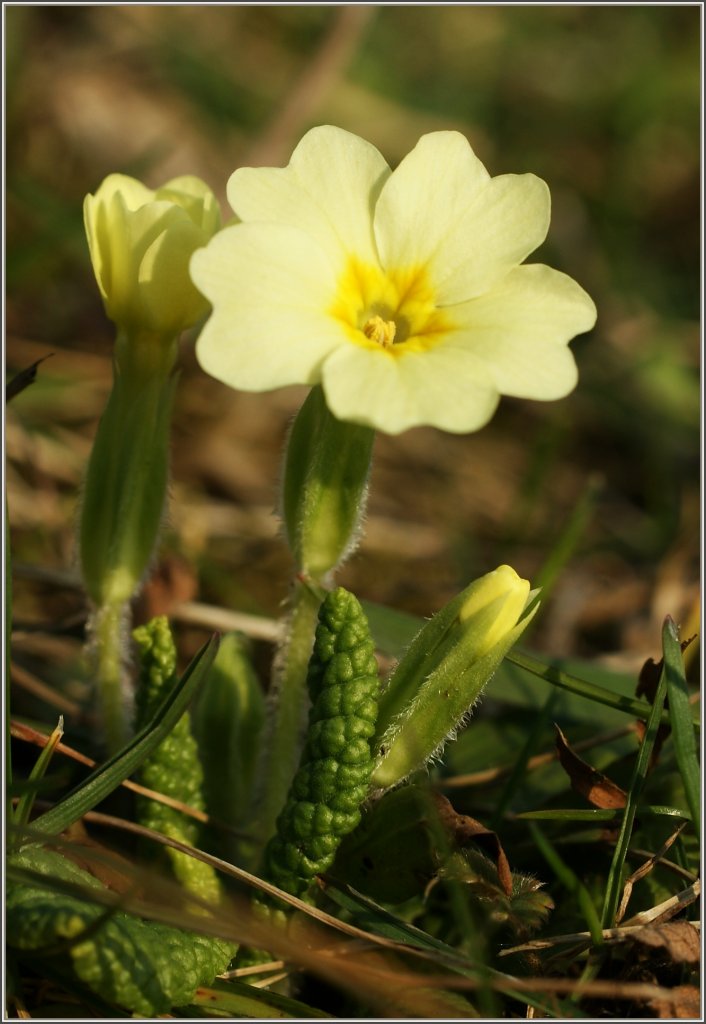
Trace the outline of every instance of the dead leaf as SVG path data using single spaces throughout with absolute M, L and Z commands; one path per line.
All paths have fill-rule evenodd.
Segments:
M 671 998 L 667 1000 L 656 999 L 650 1000 L 647 1004 L 659 1019 L 686 1019 L 701 1020 L 701 1014 L 700 993 L 697 987 L 689 985 L 682 985 L 674 988 L 671 993 Z
M 640 930 L 633 936 L 633 940 L 643 945 L 658 949 L 664 949 L 675 963 L 696 964 L 700 962 L 700 933 L 689 921 L 679 921 L 649 926 Z
M 461 847 L 473 841 L 491 855 L 496 866 L 500 883 L 506 895 L 511 896 L 513 891 L 512 874 L 507 857 L 497 834 L 472 817 L 458 813 L 447 798 L 438 793 L 434 793 L 434 800 L 439 821 Z
M 583 760 L 573 751 L 560 728 L 555 724 L 557 734 L 556 745 L 560 762 L 569 777 L 572 789 L 585 797 L 594 807 L 602 809 L 618 809 L 626 807 L 627 797 L 625 791 L 606 776 Z
M 138 891 L 135 884 L 135 867 L 128 859 L 115 851 L 110 850 L 90 836 L 84 826 L 83 822 L 79 820 L 71 825 L 64 835 L 72 841 L 63 847 L 61 853 L 68 859 L 100 881 L 105 887 L 119 894 Z
M 640 672 L 635 692 L 637 697 L 644 696 L 652 704 L 658 686 L 663 666 L 663 658 L 656 662 L 652 658 L 648 658 L 645 662 Z M 683 653 L 696 638 L 697 634 L 695 634 L 680 642 L 681 653 Z
M 656 662 L 651 657 L 645 661 L 640 672 L 635 692 L 637 697 L 644 696 L 652 705 L 657 690 L 663 667 L 663 658 Z M 670 732 L 671 728 L 669 724 L 659 724 L 648 767 L 648 772 L 653 770 L 657 763 L 664 742 Z M 645 721 L 637 721 L 637 731 L 641 744 L 644 738 L 647 726 Z M 682 654 L 696 638 L 696 633 L 680 643 Z M 664 709 L 669 708 L 668 699 L 665 699 Z

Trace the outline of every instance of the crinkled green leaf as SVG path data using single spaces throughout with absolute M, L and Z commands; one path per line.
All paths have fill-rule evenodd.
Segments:
M 17 950 L 70 958 L 72 969 L 81 982 L 103 999 L 125 1008 L 139 1017 L 167 1012 L 172 1006 L 188 1004 L 199 986 L 210 981 L 227 967 L 233 952 L 232 944 L 216 938 L 190 933 L 119 912 L 107 914 L 104 907 L 50 889 L 9 880 L 6 901 L 6 930 L 9 946 Z M 102 888 L 97 880 L 56 852 L 33 847 L 12 856 L 7 865 L 36 871 L 48 877 L 81 884 L 89 888 Z
M 162 742 L 140 766 L 138 777 L 140 783 L 200 811 L 204 809 L 202 789 L 203 773 L 191 727 L 190 714 L 186 710 Z M 176 672 L 177 654 L 167 617 L 159 616 L 133 631 L 133 636 L 139 651 L 140 670 L 136 698 L 136 727 L 138 731 L 147 726 L 162 702 L 178 684 Z M 137 818 L 141 824 L 191 846 L 199 845 L 200 824 L 177 809 L 141 796 L 136 801 Z M 185 888 L 205 900 L 217 903 L 220 893 L 219 879 L 212 866 L 173 848 L 167 848 L 164 852 L 177 878 Z

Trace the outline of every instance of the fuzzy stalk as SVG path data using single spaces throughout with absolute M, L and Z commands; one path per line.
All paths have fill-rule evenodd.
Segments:
M 267 717 L 261 749 L 258 773 L 261 785 L 256 792 L 251 817 L 255 824 L 252 836 L 251 854 L 246 865 L 253 868 L 258 865 L 266 842 L 274 832 L 277 818 L 283 807 L 299 761 L 308 712 L 307 669 L 313 646 L 315 629 L 321 600 L 315 589 L 298 580 L 294 584 L 286 636 L 276 656 L 271 689 L 268 696 Z
M 127 606 L 119 602 L 112 604 L 107 604 L 96 610 L 88 625 L 89 649 L 93 662 L 97 685 L 97 699 L 106 748 L 111 755 L 119 751 L 129 738 L 131 706 L 127 658 L 127 634 L 129 614 Z

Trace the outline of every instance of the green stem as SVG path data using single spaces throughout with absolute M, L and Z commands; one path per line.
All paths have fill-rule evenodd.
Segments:
M 309 704 L 307 689 L 307 672 L 321 599 L 315 589 L 297 580 L 292 598 L 289 625 L 285 642 L 276 656 L 268 710 L 269 717 L 262 746 L 259 773 L 264 788 L 257 794 L 253 817 L 258 821 L 253 837 L 254 845 L 249 861 L 254 867 L 259 861 L 266 843 L 274 833 L 277 816 L 284 806 L 290 785 L 298 766 Z
M 96 611 L 90 627 L 92 635 L 98 690 L 98 698 L 108 755 L 115 755 L 128 740 L 128 716 L 130 705 L 126 688 L 126 659 L 128 611 L 127 604 L 106 604 Z

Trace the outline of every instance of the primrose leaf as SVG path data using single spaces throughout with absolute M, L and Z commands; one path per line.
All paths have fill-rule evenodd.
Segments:
M 151 1016 L 167 1012 L 172 1006 L 188 1004 L 201 984 L 210 982 L 227 967 L 233 954 L 233 945 L 215 938 L 186 932 L 119 912 L 106 914 L 105 907 L 42 886 L 16 882 L 8 878 L 6 905 L 7 943 L 18 952 L 33 952 L 33 963 L 45 948 L 53 954 L 64 953 L 79 980 L 103 999 L 125 1008 L 137 1016 Z M 34 847 L 13 855 L 8 861 L 8 867 L 32 870 L 48 877 L 84 885 L 88 888 L 101 887 L 95 878 L 56 852 Z

